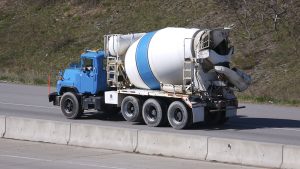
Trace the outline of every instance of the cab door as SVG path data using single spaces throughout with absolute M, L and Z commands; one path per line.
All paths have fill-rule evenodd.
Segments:
M 80 93 L 88 93 L 93 94 L 95 93 L 96 81 L 96 70 L 95 66 L 94 59 L 88 58 L 82 58 L 81 65 L 82 65 L 81 74 L 80 72 L 81 89 Z
M 98 74 L 98 81 L 99 79 L 98 87 L 99 91 L 106 91 L 107 87 L 107 80 L 106 65 L 107 61 L 103 54 L 101 58 L 100 56 L 99 63 L 99 67 L 100 67 L 98 71 L 99 71 Z

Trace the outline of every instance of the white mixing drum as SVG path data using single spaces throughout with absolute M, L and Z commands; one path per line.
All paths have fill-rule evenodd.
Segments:
M 157 31 L 148 33 L 132 44 L 129 48 L 125 56 L 125 69 L 129 79 L 136 87 L 146 89 L 160 89 L 160 82 L 166 84 L 181 85 L 183 82 L 183 68 L 184 58 L 189 58 L 194 54 L 193 45 L 193 38 L 199 33 L 201 33 L 199 29 L 177 28 L 168 27 Z

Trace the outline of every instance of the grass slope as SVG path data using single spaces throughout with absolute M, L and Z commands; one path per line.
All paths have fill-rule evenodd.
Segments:
M 236 50 L 233 65 L 242 68 L 252 75 L 253 83 L 249 90 L 239 95 L 244 100 L 255 100 L 259 102 L 269 102 L 295 104 L 300 104 L 300 59 L 299 55 L 300 41 L 299 31 L 300 5 L 299 1 L 287 0 L 268 1 L 260 0 L 243 1 L 235 0 L 210 0 L 206 1 L 190 0 L 148 0 L 87 0 L 2 0 L 0 3 L 0 80 L 34 84 L 45 84 L 48 72 L 54 75 L 59 69 L 64 69 L 70 62 L 78 60 L 79 54 L 86 48 L 102 48 L 103 34 L 116 33 L 146 32 L 170 26 L 208 28 L 227 26 L 233 24 L 235 25 L 231 37 Z

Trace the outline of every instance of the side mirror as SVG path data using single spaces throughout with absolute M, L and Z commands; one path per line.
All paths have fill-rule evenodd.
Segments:
M 63 76 L 63 74 L 62 70 L 59 70 L 58 74 L 59 76 Z
M 229 50 L 229 54 L 233 55 L 234 53 L 234 46 L 230 46 Z
M 59 70 L 57 77 L 57 80 L 63 80 L 63 74 L 62 70 Z

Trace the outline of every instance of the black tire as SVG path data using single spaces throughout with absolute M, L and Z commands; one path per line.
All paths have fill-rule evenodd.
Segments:
M 126 121 L 135 122 L 142 122 L 142 110 L 141 112 L 142 107 L 139 99 L 135 97 L 131 96 L 126 96 L 123 100 L 121 104 L 121 111 L 122 115 Z
M 61 110 L 65 116 L 69 119 L 75 119 L 80 118 L 83 113 L 83 111 L 80 104 L 79 103 L 78 99 L 74 93 L 70 92 L 65 92 L 62 97 L 60 102 L 61 108 Z
M 175 129 L 183 129 L 188 127 L 190 118 L 189 115 L 189 113 L 186 107 L 182 102 L 178 101 L 173 101 L 175 102 L 171 103 L 168 109 L 167 116 L 168 116 L 168 120 L 171 126 Z
M 224 111 L 220 111 L 210 112 L 209 109 L 205 109 L 205 123 L 208 125 L 219 125 L 223 124 L 228 120 L 225 116 L 225 112 Z
M 142 115 L 145 122 L 148 126 L 153 127 L 162 126 L 165 122 L 165 118 L 164 109 L 161 107 L 163 106 L 162 103 L 155 99 L 151 98 L 147 100 L 146 101 L 143 105 L 142 114 Z

